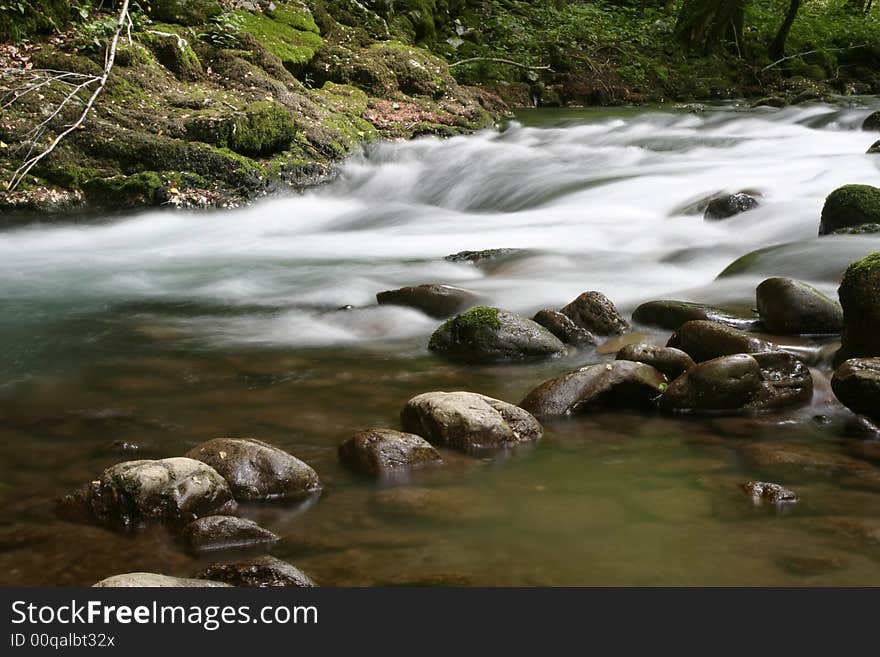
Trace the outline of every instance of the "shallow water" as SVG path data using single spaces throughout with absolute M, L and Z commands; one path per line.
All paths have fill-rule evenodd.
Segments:
M 756 441 L 805 443 L 880 464 L 878 444 L 847 436 L 848 413 L 827 394 L 826 372 L 816 370 L 817 394 L 810 408 L 755 418 L 674 419 L 616 413 L 551 423 L 540 445 L 493 459 L 475 460 L 450 455 L 447 469 L 415 475 L 408 486 L 379 486 L 349 475 L 336 464 L 335 447 L 356 429 L 395 425 L 404 401 L 424 391 L 468 389 L 515 402 L 543 379 L 610 356 L 584 351 L 565 360 L 526 366 L 463 367 L 430 357 L 424 345 L 437 322 L 413 310 L 374 306 L 376 291 L 425 282 L 454 283 L 475 290 L 489 303 L 524 313 L 562 305 L 587 289 L 605 291 L 625 313 L 651 298 L 679 298 L 752 307 L 755 285 L 768 275 L 794 275 L 833 293 L 847 263 L 880 248 L 880 239 L 868 236 L 816 238 L 823 197 L 843 183 L 877 183 L 880 157 L 862 154 L 877 136 L 856 129 L 870 108 L 811 105 L 778 111 L 712 107 L 706 111 L 531 111 L 503 130 L 454 139 L 380 145 L 348 162 L 335 182 L 307 193 L 267 199 L 250 208 L 218 214 L 153 213 L 80 225 L 29 225 L 0 232 L 0 336 L 4 345 L 0 385 L 0 584 L 83 584 L 133 569 L 187 575 L 209 560 L 189 558 L 162 529 L 127 537 L 53 519 L 52 500 L 120 459 L 178 456 L 200 441 L 220 435 L 251 436 L 279 445 L 315 466 L 325 483 L 323 496 L 307 505 L 248 506 L 244 512 L 284 537 L 273 553 L 294 562 L 322 584 L 705 585 L 880 584 L 880 490 L 845 477 L 761 471 L 743 458 L 742 448 Z M 685 208 L 708 194 L 745 189 L 761 194 L 761 208 L 723 222 L 709 223 Z M 785 509 L 754 507 L 736 486 L 755 477 L 795 486 L 803 502 Z M 526 249 L 515 257 L 481 267 L 442 260 L 455 251 L 501 247 Z M 775 244 L 744 275 L 715 279 L 737 256 Z M 118 441 L 137 444 L 138 452 L 119 452 Z M 663 341 L 667 335 L 649 331 L 648 340 Z

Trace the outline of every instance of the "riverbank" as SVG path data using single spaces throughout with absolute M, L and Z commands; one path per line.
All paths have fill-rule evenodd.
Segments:
M 339 162 L 371 142 L 429 135 L 450 136 L 490 126 L 518 106 L 612 105 L 748 98 L 774 106 L 880 91 L 871 48 L 836 47 L 837 32 L 861 36 L 839 20 L 816 52 L 772 63 L 758 50 L 766 35 L 751 31 L 741 54 L 690 55 L 670 45 L 674 16 L 669 9 L 630 9 L 598 3 L 445 2 L 363 3 L 350 1 L 260 2 L 161 0 L 134 10 L 131 37 L 126 29 L 105 89 L 85 121 L 13 188 L 0 191 L 0 210 L 9 221 L 19 214 L 42 216 L 159 206 L 191 208 L 235 207 L 281 187 L 305 187 L 331 178 Z M 26 158 L 45 149 L 56 135 L 75 122 L 94 87 L 88 76 L 99 77 L 116 15 L 91 11 L 69 21 L 69 3 L 29 2 L 31 19 L 0 21 L 0 33 L 11 42 L 0 47 L 4 112 L 0 124 L 0 178 L 9 182 Z M 804 48 L 813 28 L 791 36 L 794 48 Z M 65 104 L 78 84 L 85 86 Z

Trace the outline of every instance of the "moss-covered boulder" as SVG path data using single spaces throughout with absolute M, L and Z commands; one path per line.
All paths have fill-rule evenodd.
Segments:
M 278 57 L 289 70 L 296 71 L 311 60 L 323 44 L 319 29 L 307 7 L 299 3 L 278 3 L 278 9 L 265 13 L 253 13 L 239 10 L 235 14 L 243 32 L 252 36 L 271 53 Z
M 174 26 L 157 25 L 154 29 L 141 35 L 139 40 L 146 46 L 160 63 L 168 69 L 180 80 L 189 81 L 200 80 L 204 75 L 204 69 L 198 57 L 187 38 L 178 34 Z M 132 48 L 131 52 L 136 52 Z
M 210 114 L 194 118 L 186 125 L 186 132 L 189 139 L 206 142 L 223 148 L 227 147 L 237 153 L 252 156 L 264 156 L 286 150 L 297 136 L 297 126 L 290 112 L 278 103 L 263 101 L 250 104 L 241 111 L 224 115 Z
M 191 26 L 203 24 L 209 19 L 220 14 L 223 10 L 218 0 L 151 0 L 148 4 L 148 13 L 157 20 L 165 22 Z
M 880 111 L 875 111 L 866 118 L 863 123 L 862 126 L 863 129 L 869 131 L 880 131 Z
M 880 188 L 867 185 L 846 185 L 832 192 L 827 198 L 823 209 L 819 231 L 819 235 L 827 235 L 839 230 L 872 223 L 880 223 Z
M 430 350 L 451 360 L 482 363 L 527 361 L 565 354 L 565 345 L 548 330 L 533 321 L 509 312 L 486 306 L 479 306 L 450 319 L 437 329 L 431 338 L 429 345 Z
M 861 357 L 880 356 L 880 251 L 852 264 L 845 272 L 838 292 L 844 315 L 842 339 L 842 345 L 836 360 L 839 363 L 850 358 Z

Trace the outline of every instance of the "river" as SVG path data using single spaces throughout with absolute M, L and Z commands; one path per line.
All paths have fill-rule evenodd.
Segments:
M 760 475 L 741 456 L 741 446 L 760 440 L 789 441 L 880 462 L 880 448 L 845 436 L 847 411 L 830 399 L 819 371 L 815 402 L 806 408 L 753 418 L 674 419 L 617 412 L 551 423 L 541 444 L 500 458 L 475 460 L 451 457 L 447 469 L 414 475 L 407 492 L 362 481 L 336 464 L 336 445 L 357 429 L 396 425 L 400 409 L 411 396 L 431 390 L 471 390 L 515 402 L 544 378 L 610 357 L 593 351 L 530 366 L 461 366 L 434 359 L 425 346 L 438 322 L 410 309 L 375 306 L 376 292 L 431 281 L 474 289 L 490 304 L 523 313 L 565 304 L 585 290 L 602 290 L 626 315 L 642 301 L 666 297 L 752 308 L 756 283 L 771 275 L 796 276 L 833 295 L 846 264 L 880 248 L 880 237 L 816 237 L 824 197 L 846 183 L 878 183 L 880 156 L 863 154 L 876 136 L 858 129 L 869 108 L 814 104 L 780 110 L 709 107 L 697 112 L 667 109 L 525 111 L 503 129 L 465 137 L 380 144 L 346 162 L 335 181 L 303 193 L 274 195 L 243 209 L 215 213 L 151 212 L 79 222 L 6 226 L 0 233 L 0 340 L 0 583 L 7 585 L 88 584 L 118 572 L 149 571 L 186 576 L 212 559 L 189 557 L 158 527 L 129 536 L 55 520 L 52 501 L 119 460 L 172 457 L 213 436 L 252 436 L 280 446 L 315 466 L 326 486 L 321 497 L 306 505 L 245 506 L 243 512 L 283 537 L 274 551 L 326 585 L 427 584 L 548 585 L 879 585 L 878 544 L 858 540 L 859 531 L 829 531 L 843 520 L 878 528 L 880 493 L 820 475 L 793 482 L 803 501 L 784 510 L 753 506 L 736 485 Z M 687 208 L 717 191 L 757 194 L 761 207 L 723 222 L 707 222 Z M 522 249 L 513 256 L 482 266 L 443 260 L 448 253 L 495 248 Z M 736 276 L 716 277 L 740 255 L 773 246 Z

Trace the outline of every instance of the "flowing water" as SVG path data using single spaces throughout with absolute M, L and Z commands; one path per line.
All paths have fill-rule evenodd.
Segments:
M 336 181 L 303 194 L 273 197 L 241 210 L 213 214 L 157 212 L 85 223 L 9 226 L 0 233 L 0 341 L 0 583 L 8 585 L 88 584 L 115 573 L 142 570 L 187 575 L 211 559 L 190 557 L 160 528 L 127 536 L 54 519 L 53 500 L 117 461 L 180 455 L 200 441 L 222 435 L 256 437 L 285 448 L 316 467 L 326 485 L 322 496 L 306 505 L 258 505 L 242 510 L 284 538 L 273 551 L 328 585 L 419 584 L 555 585 L 705 585 L 880 584 L 880 491 L 842 477 L 761 471 L 742 457 L 742 447 L 758 441 L 808 444 L 822 451 L 880 463 L 879 445 L 847 436 L 848 413 L 828 395 L 826 371 L 818 369 L 815 402 L 808 408 L 752 418 L 673 419 L 616 412 L 550 423 L 541 444 L 496 458 L 470 459 L 450 454 L 446 469 L 418 474 L 405 486 L 376 484 L 348 474 L 336 464 L 336 445 L 357 429 L 395 425 L 404 401 L 424 391 L 466 389 L 516 402 L 540 380 L 612 356 L 591 351 L 536 365 L 478 367 L 447 364 L 429 355 L 425 343 L 438 322 L 410 309 L 375 306 L 376 291 L 429 282 L 455 283 L 478 292 L 489 304 L 524 313 L 562 305 L 585 290 L 602 290 L 626 313 L 646 299 L 675 298 L 751 307 L 756 283 L 770 275 L 795 275 L 832 294 L 847 263 L 880 248 L 877 236 L 816 237 L 823 197 L 841 184 L 878 182 L 880 157 L 863 154 L 876 136 L 857 129 L 870 108 L 816 105 L 777 110 L 743 110 L 730 106 L 693 113 L 671 110 L 533 111 L 503 129 L 460 138 L 379 145 L 346 163 Z M 760 195 L 761 208 L 722 222 L 706 222 L 688 207 L 714 192 L 743 190 Z M 794 485 L 803 501 L 784 509 L 754 506 L 736 487 L 756 477 Z M 443 260 L 448 253 L 491 248 L 522 249 L 509 257 L 476 265 Z M 735 276 L 715 277 L 741 254 L 772 246 Z M 646 339 L 661 342 L 669 336 L 648 330 Z

